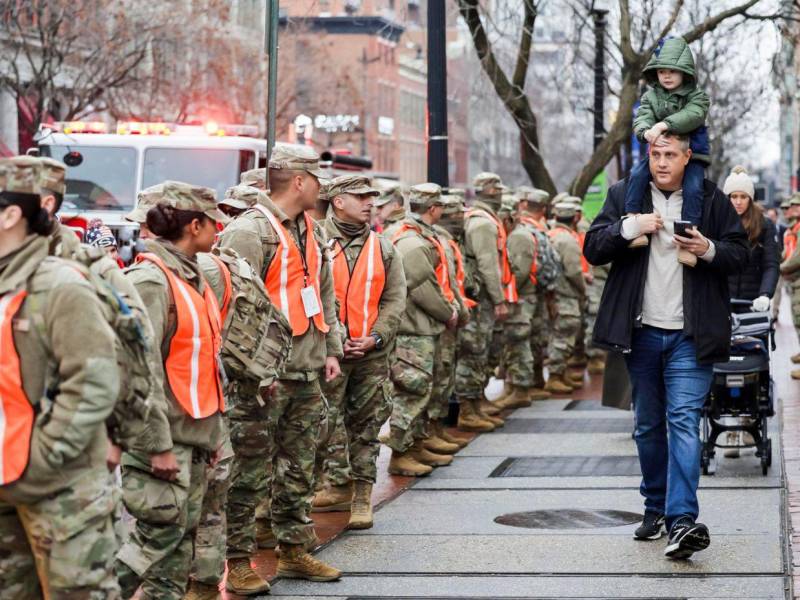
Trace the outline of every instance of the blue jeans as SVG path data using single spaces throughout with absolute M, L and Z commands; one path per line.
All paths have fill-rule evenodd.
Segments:
M 677 519 L 685 516 L 697 519 L 699 512 L 697 489 L 699 484 L 701 443 L 699 429 L 701 410 L 712 383 L 713 374 L 712 365 L 699 365 L 696 360 L 694 341 L 679 331 L 645 326 L 634 331 L 631 352 L 625 357 L 631 381 L 636 424 L 635 435 L 642 474 L 641 493 L 645 499 L 645 509 L 665 513 L 668 530 Z

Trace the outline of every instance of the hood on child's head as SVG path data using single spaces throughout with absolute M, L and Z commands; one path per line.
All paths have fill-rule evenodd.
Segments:
M 689 46 L 683 38 L 676 37 L 662 39 L 642 72 L 650 85 L 658 84 L 657 70 L 662 69 L 670 69 L 679 71 L 684 74 L 684 83 L 682 87 L 694 87 L 696 83 L 696 74 L 694 58 Z

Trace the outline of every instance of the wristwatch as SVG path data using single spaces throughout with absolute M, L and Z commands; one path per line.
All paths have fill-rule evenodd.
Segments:
M 382 337 L 378 334 L 376 333 L 371 333 L 370 336 L 374 338 L 376 343 L 376 347 L 375 345 L 376 350 L 382 350 L 384 346 L 384 341 Z

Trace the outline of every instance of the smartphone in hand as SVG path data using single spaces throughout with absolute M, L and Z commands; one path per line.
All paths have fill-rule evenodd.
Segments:
M 676 220 L 674 223 L 674 234 L 683 237 L 691 237 L 686 231 L 694 226 L 690 221 Z

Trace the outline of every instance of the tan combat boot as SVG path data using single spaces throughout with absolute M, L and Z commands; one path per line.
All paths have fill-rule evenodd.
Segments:
M 258 549 L 272 549 L 276 548 L 278 543 L 271 527 L 271 522 L 261 519 L 256 519 L 256 541 Z
M 800 353 L 793 355 L 790 360 L 791 360 L 792 363 L 796 364 L 800 364 Z
M 496 405 L 502 410 L 509 409 L 513 409 L 527 407 L 531 406 L 532 402 L 529 396 L 528 388 L 524 388 L 519 386 L 514 386 L 513 392 L 507 396 L 496 401 Z
M 423 464 L 414 459 L 409 452 L 401 453 L 393 450 L 391 459 L 388 468 L 389 474 L 398 475 L 409 477 L 420 477 L 425 476 L 431 473 L 433 469 L 431 466 Z
M 202 583 L 190 580 L 187 591 L 182 600 L 222 600 L 221 594 L 217 586 Z
M 485 398 L 481 398 L 479 401 L 478 410 L 485 415 L 490 416 L 495 416 L 499 415 L 502 409 L 498 407 L 495 403 L 489 401 Z
M 790 374 L 791 378 L 796 380 L 800 380 L 800 369 L 795 369 L 797 370 L 792 370 Z
M 449 455 L 454 454 L 460 450 L 460 447 L 456 444 L 450 443 L 434 434 L 432 434 L 423 441 L 423 447 L 428 450 L 435 453 Z
M 469 439 L 451 434 L 446 430 L 441 421 L 434 423 L 434 430 L 437 436 L 438 437 L 452 444 L 456 444 L 460 448 L 466 447 L 469 443 Z
M 312 503 L 312 513 L 331 512 L 349 512 L 353 493 L 352 487 L 352 483 L 347 484 L 338 486 L 327 486 L 315 494 Z
M 421 440 L 419 440 L 409 449 L 408 454 L 414 458 L 417 462 L 434 467 L 448 466 L 453 462 L 453 457 L 449 455 L 445 455 L 432 452 L 424 448 Z
M 589 374 L 597 375 L 598 374 L 603 374 L 605 369 L 605 360 L 600 357 L 591 358 L 587 366 L 587 370 Z
M 462 399 L 460 405 L 458 422 L 457 427 L 463 431 L 476 432 L 491 432 L 496 428 L 494 424 L 487 420 L 481 417 L 475 409 L 474 404 L 478 401 L 467 399 Z
M 278 561 L 276 574 L 278 577 L 295 578 L 318 582 L 334 581 L 341 578 L 342 572 L 316 559 L 306 551 L 302 545 L 286 545 L 282 544 L 280 557 Z
M 552 394 L 544 389 L 543 387 L 534 387 L 529 389 L 529 399 L 532 401 L 546 400 L 552 397 Z
M 369 482 L 356 480 L 355 482 L 351 514 L 347 529 L 370 529 L 373 525 L 373 511 L 371 501 L 371 497 L 373 485 Z
M 568 359 L 567 364 L 568 368 L 582 368 L 586 366 L 588 362 L 588 358 L 584 354 L 579 356 L 573 356 Z
M 563 376 L 560 374 L 551 373 L 544 389 L 549 392 L 555 395 L 568 395 L 572 393 L 573 387 L 564 381 Z
M 483 409 L 480 400 L 475 406 L 477 414 L 483 419 L 488 421 L 493 424 L 496 428 L 503 427 L 506 421 L 501 417 L 487 414 Z M 486 402 L 484 399 L 482 402 Z
M 575 390 L 584 388 L 584 373 L 582 369 L 579 371 L 574 371 L 568 370 L 565 375 L 564 380 L 567 384 L 572 386 Z
M 227 560 L 228 570 L 226 585 L 226 590 L 234 593 L 247 596 L 270 591 L 270 584 L 252 569 L 249 557 L 240 557 Z

